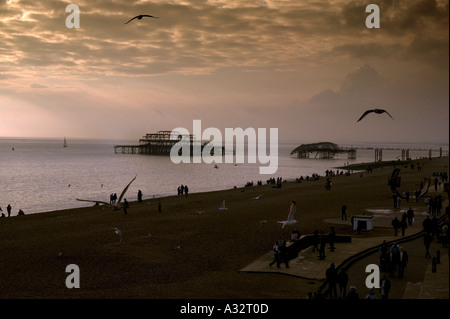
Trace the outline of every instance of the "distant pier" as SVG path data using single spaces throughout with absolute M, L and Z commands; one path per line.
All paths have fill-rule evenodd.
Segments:
M 180 133 L 176 133 L 179 139 L 171 139 L 172 131 L 159 131 L 156 133 L 148 133 L 140 139 L 138 145 L 114 145 L 114 153 L 119 154 L 133 154 L 156 155 L 162 155 L 169 156 L 173 146 L 181 141 L 188 141 L 190 149 L 190 156 L 194 155 L 194 145 L 200 145 L 200 150 L 203 150 L 204 146 L 209 142 L 202 143 L 200 140 L 196 140 L 194 135 L 184 135 Z M 211 156 L 214 152 L 214 148 L 211 149 Z M 224 148 L 222 148 L 222 154 L 224 154 Z M 182 150 L 180 149 L 179 155 L 181 155 Z
M 439 157 L 443 156 L 442 146 L 438 149 L 409 148 L 393 148 L 371 147 L 340 147 L 336 144 L 328 142 L 318 142 L 320 143 L 303 144 L 294 149 L 291 153 L 291 156 L 303 159 L 313 158 L 317 159 L 332 159 L 339 154 L 347 154 L 348 159 L 357 159 L 357 150 L 374 150 L 374 162 L 382 161 L 383 155 L 383 150 L 389 150 L 400 151 L 401 160 L 410 160 L 410 151 L 424 151 L 428 152 L 428 157 L 431 158 L 433 152 L 439 152 Z

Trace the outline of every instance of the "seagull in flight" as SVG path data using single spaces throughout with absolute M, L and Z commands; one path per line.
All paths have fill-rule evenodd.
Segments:
M 296 208 L 296 202 L 294 201 L 293 200 L 289 209 L 288 217 L 286 221 L 278 221 L 278 223 L 281 223 L 283 228 L 287 225 L 291 225 L 297 223 L 297 220 L 293 219 L 295 218 Z
M 373 112 L 373 113 L 380 114 L 384 113 L 388 114 L 394 121 L 394 119 L 386 110 L 382 109 L 373 109 L 365 111 L 361 117 L 359 118 L 357 122 L 361 121 L 366 115 Z
M 257 200 L 261 198 L 261 196 L 262 196 L 264 195 L 259 195 L 256 197 L 252 198 L 252 200 Z
M 228 210 L 228 209 L 225 205 L 225 200 L 223 200 L 221 207 L 220 206 L 219 210 Z
M 160 17 L 156 17 L 151 15 L 139 15 L 137 16 L 136 16 L 129 20 L 129 21 L 123 24 L 128 24 L 130 22 L 135 19 L 141 20 L 143 17 L 158 18 Z
M 105 205 L 109 206 L 113 208 L 113 210 L 119 210 L 123 207 L 120 205 L 122 199 L 132 182 L 136 179 L 137 175 L 136 175 L 124 189 L 121 194 L 116 204 L 113 205 L 107 202 L 103 201 L 94 200 L 76 199 L 79 201 L 84 201 L 88 202 L 101 203 Z
M 121 230 L 120 230 L 117 228 L 112 228 L 116 234 L 117 235 L 120 237 L 120 242 L 122 242 L 123 235 L 122 234 Z

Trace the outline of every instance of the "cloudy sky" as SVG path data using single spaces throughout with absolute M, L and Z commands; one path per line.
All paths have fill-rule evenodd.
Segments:
M 449 117 L 449 0 L 335 0 L 331 1 L 319 0 L 78 0 L 68 1 L 46 0 L 0 0 L 0 137 L 36 137 L 107 138 L 137 140 L 146 133 L 183 127 L 192 131 L 192 120 L 201 119 L 203 127 L 279 128 L 279 139 L 303 142 L 421 142 L 448 143 Z M 381 28 L 367 29 L 365 8 L 372 2 L 380 7 Z M 70 15 L 64 10 L 70 2 L 80 7 L 80 28 L 66 28 L 66 18 Z M 359 116 L 369 108 L 385 108 L 396 119 L 374 114 L 357 123 Z M 146 18 L 123 24 L 136 14 L 152 14 L 160 19 Z

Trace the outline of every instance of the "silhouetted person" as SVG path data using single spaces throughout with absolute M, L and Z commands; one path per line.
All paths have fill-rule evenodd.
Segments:
M 277 267 L 279 268 L 280 251 L 279 249 L 278 242 L 276 242 L 273 247 L 273 252 L 274 260 L 269 264 L 270 268 L 273 264 L 277 263 Z
M 407 222 L 406 220 L 402 220 L 400 223 L 401 230 L 402 234 L 402 236 L 405 236 L 405 231 L 407 227 Z
M 8 217 L 10 217 L 10 216 L 12 209 L 11 205 L 9 204 L 8 203 L 7 210 Z
M 320 239 L 318 230 L 315 230 L 313 236 L 313 250 L 312 250 L 313 252 L 318 251 L 319 251 L 319 247 Z
M 325 253 L 326 239 L 323 231 L 321 231 L 320 236 L 319 256 L 320 261 L 325 259 Z
M 338 276 L 339 294 L 339 298 L 344 299 L 346 298 L 346 294 L 347 286 L 349 278 L 347 273 L 346 273 L 345 269 L 341 269 Z
M 341 220 L 347 220 L 347 218 L 346 211 L 347 207 L 346 205 L 342 205 L 341 210 Z
M 329 244 L 331 253 L 332 251 L 333 253 L 335 249 L 334 245 L 335 241 L 335 237 L 336 235 L 334 227 L 331 227 L 331 230 L 328 237 L 329 239 Z
M 127 209 L 129 208 L 129 204 L 127 200 L 125 198 L 124 201 L 123 206 L 124 214 L 127 215 Z
M 392 221 L 391 224 L 394 230 L 395 237 L 398 233 L 398 229 L 400 228 L 400 222 L 396 216 Z
M 338 281 L 338 273 L 336 269 L 335 270 L 335 265 L 333 262 L 330 267 L 326 271 L 326 277 L 328 281 L 329 285 L 330 298 L 333 299 L 333 295 L 336 299 L 338 297 L 337 292 L 336 286 Z
M 143 195 L 140 189 L 138 192 L 138 202 L 142 202 L 142 197 Z
M 287 252 L 286 242 L 284 240 L 282 244 L 279 248 L 280 252 L 280 257 L 277 263 L 277 267 L 280 268 L 280 264 L 284 262 L 287 269 L 289 266 Z
M 389 280 L 385 274 L 384 273 L 380 281 L 380 290 L 381 298 L 383 299 L 387 299 L 390 291 L 391 285 L 390 281 Z
M 359 295 L 356 290 L 356 287 L 355 286 L 351 286 L 348 295 L 347 293 L 347 298 L 345 299 L 350 300 L 359 300 Z
M 407 213 L 407 218 L 409 226 L 412 226 L 414 221 L 414 212 L 411 207 L 410 207 L 407 212 L 406 215 Z

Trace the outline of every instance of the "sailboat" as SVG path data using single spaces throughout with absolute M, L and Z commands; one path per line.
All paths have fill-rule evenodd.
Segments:
M 65 136 L 64 139 L 63 147 L 67 147 L 68 146 L 67 143 Z

